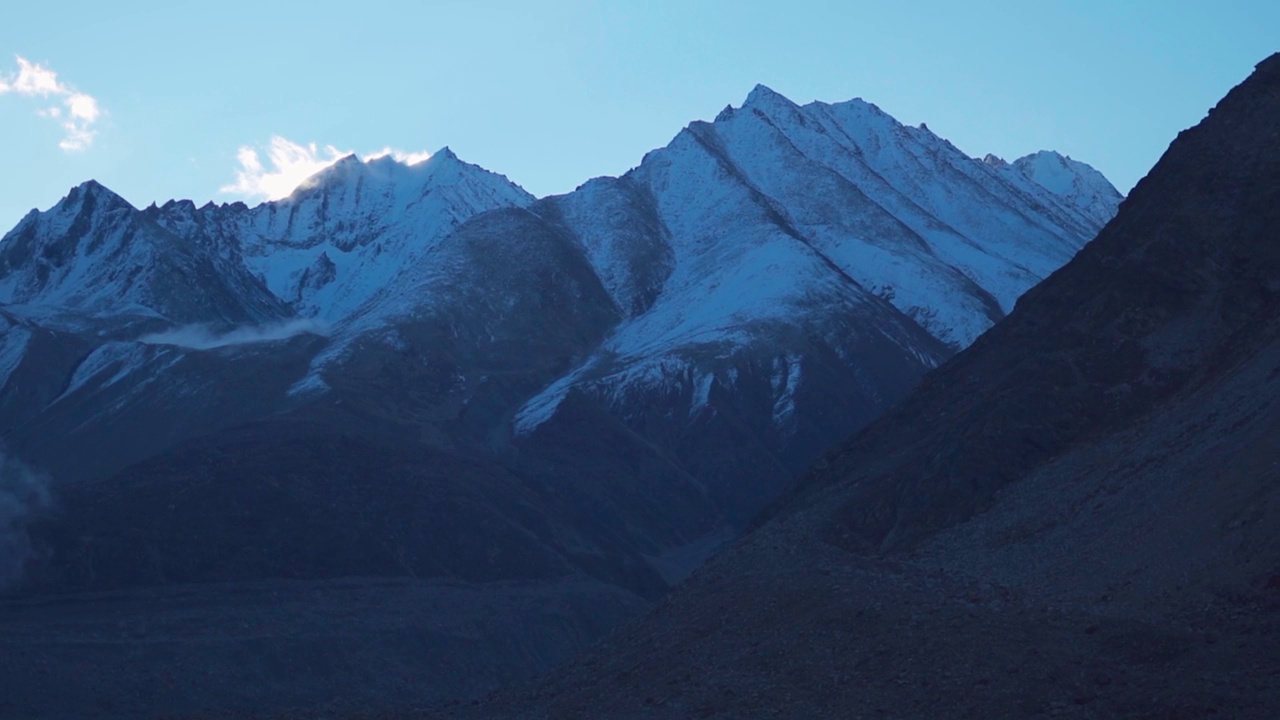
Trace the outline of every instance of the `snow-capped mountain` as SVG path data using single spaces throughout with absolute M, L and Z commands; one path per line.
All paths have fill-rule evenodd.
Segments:
M 464 221 L 482 212 L 499 208 L 528 206 L 534 198 L 504 177 L 460 161 L 447 146 L 420 163 L 406 165 L 388 156 L 366 162 L 349 155 L 305 182 L 289 198 L 249 208 L 240 203 L 197 208 L 189 202 L 171 202 L 147 212 L 158 224 L 197 243 L 238 249 L 245 266 L 277 296 L 301 315 L 333 322 L 346 317 L 386 285 L 404 266 L 412 264 Z
M 57 512 L 33 526 L 27 592 L 67 592 L 215 582 L 309 581 L 362 574 L 473 582 L 586 583 L 595 616 L 614 618 L 657 596 L 745 524 L 829 447 L 880 415 L 930 371 L 1010 312 L 1021 293 L 1068 261 L 1114 213 L 1120 196 L 1088 166 L 1045 153 L 1007 164 L 970 158 L 923 127 L 906 127 L 865 101 L 799 106 L 759 86 L 742 106 L 690 125 L 620 178 L 595 178 L 567 195 L 536 199 L 502 176 L 463 162 L 446 148 L 418 165 L 346 157 L 283 199 L 255 206 L 175 201 L 139 210 L 94 182 L 79 186 L 49 211 L 31 213 L 0 242 L 0 446 L 53 478 Z M 499 622 L 523 627 L 532 611 L 525 607 Z M 567 628 L 556 614 L 531 619 Z
M 291 315 L 282 302 L 249 273 L 239 256 L 173 234 L 147 218 L 113 192 L 92 180 L 75 188 L 48 212 L 32 212 L 0 241 L 0 304 L 17 304 L 71 311 L 99 317 L 130 315 L 150 316 L 178 323 L 198 322 L 231 324 L 271 320 Z
M 1028 159 L 1007 171 L 968 157 L 924 128 L 908 128 L 867 102 L 798 106 L 760 85 L 740 108 L 727 108 L 711 123 L 695 122 L 625 177 L 593 180 L 570 195 L 543 200 L 533 210 L 573 233 L 624 317 L 590 357 L 522 406 L 513 423 L 518 433 L 532 433 L 574 390 L 595 396 L 626 418 L 653 404 L 677 405 L 680 418 L 698 417 L 714 397 L 743 396 L 737 385 L 749 366 L 768 383 L 767 399 L 747 415 L 768 416 L 775 434 L 808 436 L 823 430 L 805 425 L 822 400 L 833 388 L 807 378 L 824 353 L 837 358 L 838 386 L 863 390 L 843 416 L 873 416 L 898 394 L 897 371 L 916 378 L 1005 316 L 1021 293 L 1072 257 L 1115 211 L 1121 196 L 1111 188 L 1087 196 L 1080 191 L 1101 176 L 1083 164 L 1063 164 L 1055 177 Z
M 1275 54 L 1217 104 L 1197 126 L 1180 133 L 1105 229 L 1068 264 L 1022 297 L 1009 317 L 937 371 L 879 421 L 834 448 L 743 538 L 669 595 L 659 608 L 537 683 L 497 693 L 462 716 L 477 718 L 684 716 L 841 718 L 871 716 L 918 718 L 1280 717 L 1280 653 L 1280 279 L 1280 54 Z
M 1090 219 L 1101 228 L 1114 214 L 1123 197 L 1102 174 L 1090 166 L 1053 151 L 1044 150 L 1019 158 L 1011 164 L 995 154 L 987 154 L 983 159 L 984 163 L 1002 173 L 1013 182 L 1025 185 L 1028 180 L 1051 193 Z
M 259 205 L 173 202 L 138 210 L 94 182 L 80 187 L 48 212 L 31 214 L 0 243 L 0 315 L 7 327 L 0 348 L 0 429 L 8 446 L 70 487 L 112 487 L 112 513 L 156 501 L 155 478 L 199 474 L 212 508 L 280 480 L 237 473 L 222 455 L 304 458 L 334 432 L 370 453 L 441 453 L 479 463 L 441 531 L 484 544 L 479 534 L 461 531 L 493 497 L 530 497 L 549 525 L 508 515 L 515 538 L 538 532 L 551 564 L 648 592 L 675 570 L 656 557 L 744 523 L 826 447 L 878 416 L 925 374 L 1008 313 L 1021 293 L 1071 258 L 1114 212 L 1120 196 L 1088 166 L 1045 153 L 1007 165 L 970 158 L 924 128 L 907 127 L 863 101 L 799 106 L 762 86 L 711 122 L 694 122 L 620 178 L 595 178 L 569 194 L 537 200 L 503 177 L 462 161 L 446 148 L 418 165 L 346 157 L 283 200 Z M 417 558 L 414 573 L 446 566 L 440 544 L 396 550 Z M 386 491 L 416 492 L 416 476 L 388 477 Z M 136 529 L 110 551 L 124 553 L 150 530 Z M 327 461 L 302 470 L 319 479 L 339 470 Z M 92 525 L 98 502 L 85 496 L 81 522 Z M 173 573 L 189 578 L 192 559 Z M 309 508 L 319 495 L 293 498 Z

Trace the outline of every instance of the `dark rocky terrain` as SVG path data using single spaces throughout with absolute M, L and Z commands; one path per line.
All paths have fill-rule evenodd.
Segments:
M 588 581 L 469 583 L 459 581 L 363 577 L 324 581 L 277 580 L 254 583 L 212 583 L 0 601 L 0 664 L 5 690 L 0 696 L 0 717 L 27 720 L 51 718 L 160 717 L 296 712 L 310 717 L 353 712 L 372 706 L 383 708 L 439 704 L 551 669 L 576 650 L 649 606 L 643 600 L 614 586 Z
M 438 712 L 445 717 L 572 718 L 902 717 L 1013 718 L 1023 717 L 1268 718 L 1280 717 L 1280 54 L 1265 60 L 1196 127 L 1182 133 L 1092 244 L 1020 301 L 1010 316 L 938 370 L 888 414 L 827 455 L 760 519 L 755 530 L 702 567 L 649 615 L 536 684 L 491 695 L 483 704 Z

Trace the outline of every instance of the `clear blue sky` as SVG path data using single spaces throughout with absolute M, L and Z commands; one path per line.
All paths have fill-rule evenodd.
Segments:
M 923 122 L 970 154 L 1016 156 L 1048 147 L 1093 164 L 1125 191 L 1153 164 L 1178 131 L 1193 124 L 1259 60 L 1280 48 L 1280 2 L 1105 1 L 1039 2 L 671 1 L 453 2 L 142 2 L 12 3 L 0 21 L 0 231 L 9 229 L 30 207 L 47 208 L 83 179 L 96 178 L 140 206 L 174 197 L 233 200 L 241 147 L 256 148 L 263 163 L 273 136 L 299 143 L 366 153 L 388 147 L 411 153 L 449 145 L 464 159 L 505 174 L 537 195 L 569 191 L 591 176 L 622 173 L 693 119 L 711 119 L 725 104 L 739 104 L 758 81 L 799 102 L 864 97 L 909 124 Z M 33 64 L 21 83 L 17 55 Z

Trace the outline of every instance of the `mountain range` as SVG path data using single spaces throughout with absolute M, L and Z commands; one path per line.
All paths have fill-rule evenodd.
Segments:
M 347 157 L 310 179 L 284 200 L 257 205 L 174 202 L 138 209 L 95 181 L 78 186 L 48 211 L 30 213 L 0 241 L 0 433 L 7 452 L 47 477 L 55 509 L 23 520 L 16 617 L 41 617 L 51 598 L 107 597 L 127 614 L 162 597 L 177 606 L 197 596 L 212 628 L 245 624 L 255 598 L 320 596 L 329 613 L 350 616 L 352 578 L 435 608 L 432 623 L 487 602 L 504 609 L 481 623 L 483 637 L 521 636 L 463 652 L 361 645 L 374 667 L 484 668 L 451 685 L 375 689 L 401 703 L 462 697 L 549 667 L 657 599 L 778 497 L 823 452 L 881 415 L 934 370 L 1012 312 L 1021 295 L 1072 259 L 1114 215 L 1123 198 L 1095 169 L 1048 151 L 1013 161 L 971 158 L 924 127 L 907 127 L 863 100 L 800 106 L 759 85 L 741 106 L 692 124 L 622 177 L 593 179 L 569 194 L 536 199 L 504 177 L 462 161 L 446 148 L 418 165 Z M 279 664 L 253 670 L 237 702 L 314 703 L 318 696 L 287 687 L 298 659 L 343 641 L 350 629 L 336 620 L 297 644 L 297 630 L 218 634 L 227 658 L 263 642 Z M 110 647 L 89 643 L 112 669 L 83 680 L 81 687 L 141 684 L 147 667 L 187 662 L 183 644 L 152 643 L 144 664 L 120 663 Z M 52 691 L 23 663 L 6 668 L 24 698 Z M 205 684 L 185 691 L 195 704 L 222 708 L 226 691 Z M 316 692 L 350 680 L 351 669 L 316 670 Z M 381 616 L 373 636 L 404 634 L 407 620 Z M 538 601 L 562 590 L 576 598 L 571 607 Z M 191 711 L 173 694 L 148 707 Z
M 1280 709 L 1280 481 L 1280 55 L 1273 55 L 1221 101 L 1198 126 L 1181 133 L 1098 236 L 1068 263 L 1021 297 L 1008 317 L 936 370 L 885 415 L 828 452 L 757 519 L 751 532 L 705 564 L 648 615 L 538 683 L 447 714 L 452 717 L 915 717 L 998 718 L 1052 717 L 1273 718 Z

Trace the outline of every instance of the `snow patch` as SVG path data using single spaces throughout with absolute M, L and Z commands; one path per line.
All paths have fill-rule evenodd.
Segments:
M 287 390 L 286 396 L 298 398 L 321 395 L 328 392 L 332 389 L 323 379 L 318 372 L 310 372 L 305 376 L 296 382 Z
M 155 347 L 134 342 L 112 341 L 96 348 L 77 366 L 67 387 L 51 404 L 59 402 L 85 387 L 95 380 L 99 380 L 96 390 L 110 388 L 136 372 L 144 378 L 132 388 L 131 393 L 137 394 L 157 380 L 163 372 L 174 365 L 183 357 L 183 353 L 168 347 Z M 119 407 L 123 400 L 116 402 L 113 407 Z
M 715 373 L 707 373 L 699 375 L 695 373 L 693 384 L 693 396 L 690 407 L 689 413 L 690 417 L 694 416 L 701 410 L 709 405 L 711 389 L 716 379 Z
M 772 416 L 775 427 L 784 428 L 794 423 L 796 412 L 796 393 L 801 383 L 802 377 L 801 357 L 791 352 L 782 357 L 776 358 L 773 364 L 773 373 L 770 380 L 772 390 L 775 397 Z
M 5 329 L 0 338 L 0 388 L 4 388 L 24 356 L 32 334 L 28 329 L 21 327 L 11 327 Z
M 59 400 L 72 394 L 84 386 L 91 380 L 113 370 L 114 374 L 98 385 L 102 388 L 109 387 L 122 379 L 130 373 L 144 366 L 151 355 L 151 350 L 135 343 L 116 341 L 107 343 L 96 348 L 77 366 L 67 387 L 57 400 Z
M 563 377 L 529 400 L 518 410 L 513 419 L 513 430 L 516 435 L 527 435 L 552 418 L 572 387 L 586 368 L 585 367 Z

